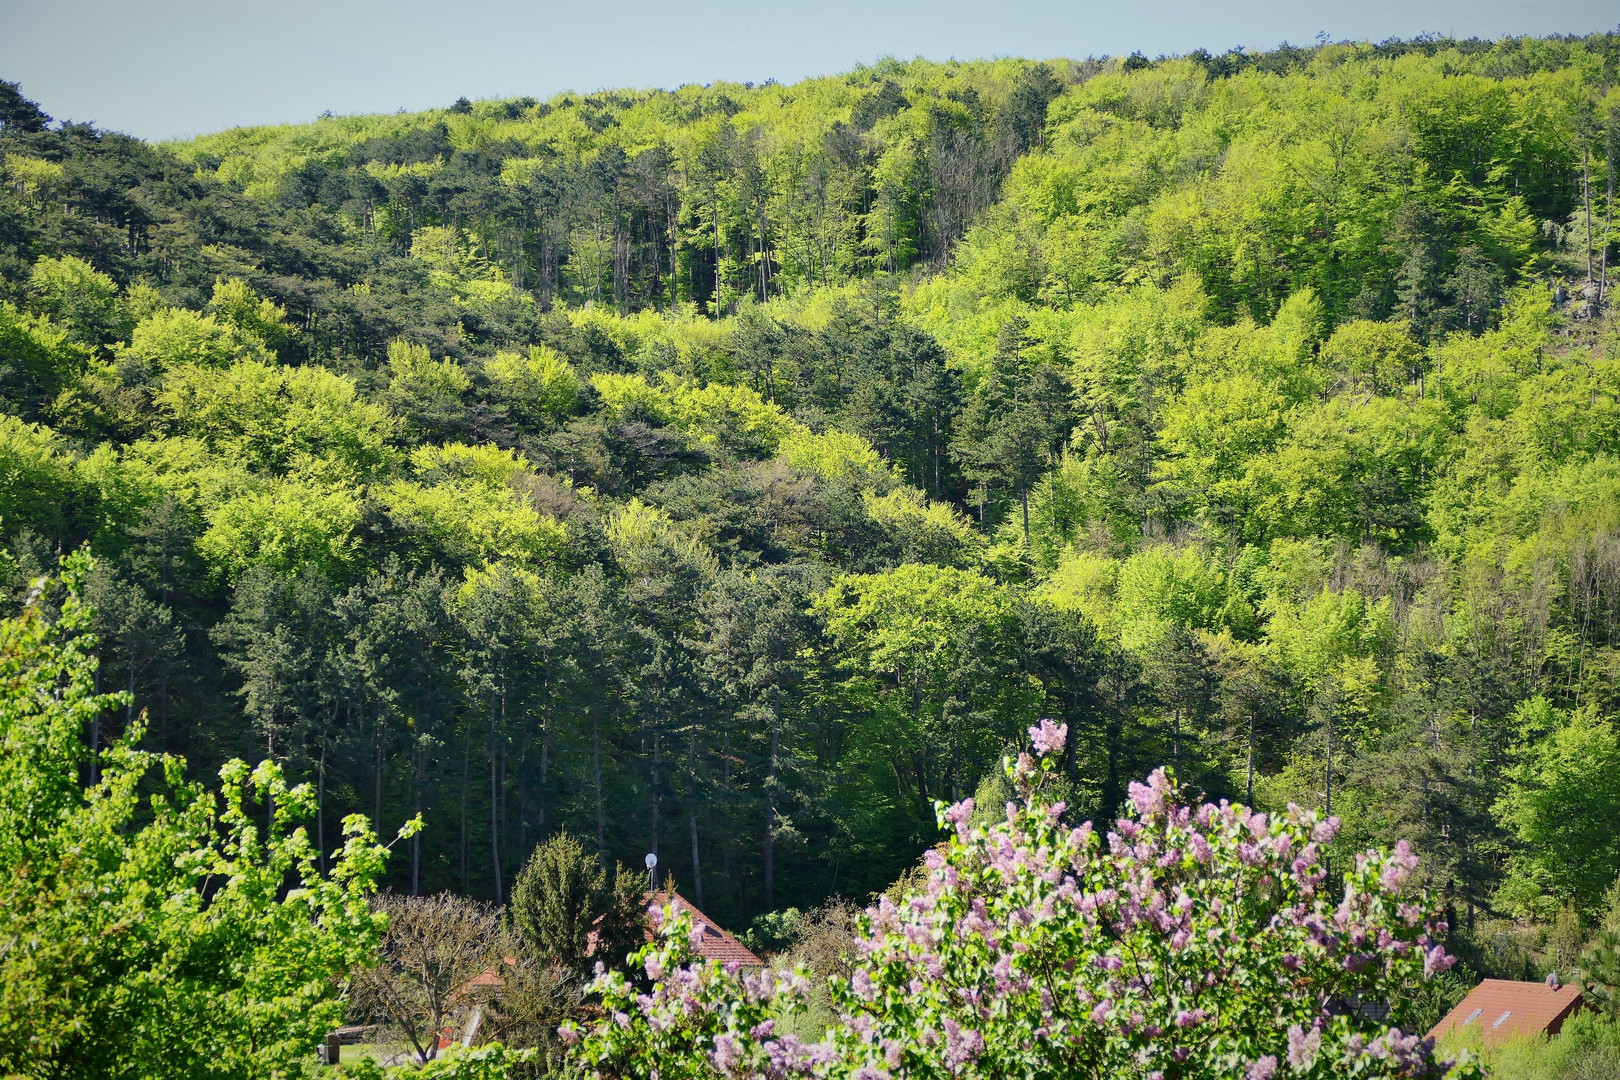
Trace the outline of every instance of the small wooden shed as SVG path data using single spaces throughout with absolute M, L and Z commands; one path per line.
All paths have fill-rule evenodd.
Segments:
M 1551 985 L 1544 983 L 1494 979 L 1485 979 L 1439 1022 L 1429 1033 L 1430 1037 L 1438 1039 L 1457 1031 L 1465 1032 L 1478 1031 L 1484 1044 L 1496 1044 L 1515 1036 L 1559 1033 L 1566 1019 L 1582 1007 L 1582 990 L 1577 984 Z

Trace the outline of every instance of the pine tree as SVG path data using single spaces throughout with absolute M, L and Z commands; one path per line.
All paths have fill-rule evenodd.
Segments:
M 1612 1021 L 1620 1018 L 1620 878 L 1618 878 L 1606 896 L 1607 914 L 1603 925 L 1581 956 L 1579 968 L 1580 978 L 1589 1001 Z
M 563 832 L 537 847 L 514 885 L 508 911 L 521 940 L 532 951 L 531 959 L 584 974 L 597 959 L 611 966 L 622 963 L 625 955 L 642 944 L 645 934 L 647 896 L 638 874 L 620 865 L 609 875 L 579 839 Z

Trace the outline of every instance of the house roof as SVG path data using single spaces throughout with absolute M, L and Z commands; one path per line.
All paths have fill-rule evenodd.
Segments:
M 734 962 L 743 967 L 764 967 L 764 961 L 679 894 L 661 892 L 654 898 L 654 907 L 673 906 L 691 917 L 698 940 L 694 942 L 695 950 L 701 958 L 725 963 Z M 653 936 L 649 929 L 649 939 Z
M 1485 979 L 1439 1022 L 1429 1033 L 1430 1037 L 1439 1038 L 1456 1031 L 1478 1030 L 1484 1043 L 1496 1043 L 1518 1035 L 1556 1034 L 1568 1017 L 1580 1007 L 1582 992 L 1578 984 L 1566 984 L 1555 988 L 1543 983 L 1493 979 Z
M 672 904 L 691 917 L 697 937 L 694 946 L 699 958 L 723 963 L 734 962 L 745 968 L 765 967 L 764 961 L 678 893 L 658 892 L 648 906 L 662 908 Z M 456 989 L 457 997 L 487 987 L 503 987 L 504 981 L 496 966 L 485 970 Z M 589 936 L 587 955 L 595 951 L 596 934 L 593 929 Z M 515 966 L 517 961 L 515 957 L 504 957 L 505 965 Z M 652 940 L 654 934 L 649 926 L 646 940 Z

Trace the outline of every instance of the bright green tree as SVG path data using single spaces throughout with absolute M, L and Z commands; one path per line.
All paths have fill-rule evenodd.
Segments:
M 386 855 L 362 817 L 345 819 L 345 841 L 326 876 L 316 869 L 317 852 L 297 820 L 313 808 L 309 788 L 288 786 L 277 766 L 230 761 L 222 770 L 219 794 L 182 780 L 183 762 L 139 750 L 139 723 L 100 755 L 100 779 L 88 788 L 80 783 L 87 756 L 82 733 L 96 715 L 123 703 L 123 696 L 96 694 L 92 613 L 79 597 L 91 560 L 75 554 L 41 602 L 0 625 L 0 941 L 11 943 L 0 954 L 0 1073 L 22 1077 L 88 1076 L 154 1078 L 285 1075 L 344 1014 L 341 986 L 349 969 L 372 958 L 383 926 L 368 901 Z
M 1571 902 L 1585 915 L 1597 914 L 1605 891 L 1620 873 L 1620 833 L 1614 826 L 1620 819 L 1620 740 L 1613 722 L 1587 706 L 1566 713 L 1537 698 L 1521 706 L 1518 716 L 1524 741 L 1516 763 L 1508 771 L 1509 785 L 1495 808 L 1499 819 L 1520 843 L 1498 901 L 1525 913 L 1545 912 Z

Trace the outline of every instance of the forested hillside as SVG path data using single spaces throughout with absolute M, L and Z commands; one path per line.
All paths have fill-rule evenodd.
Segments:
M 393 889 L 503 898 L 535 843 L 563 830 L 626 862 L 655 850 L 683 893 L 725 922 L 887 887 L 936 837 L 932 799 L 999 796 L 1000 758 L 1043 716 L 1069 725 L 1062 767 L 1072 815 L 1113 814 L 1131 780 L 1162 764 L 1209 797 L 1327 809 L 1345 820 L 1336 851 L 1410 836 L 1465 935 L 1455 947 L 1485 971 L 1529 975 L 1550 939 L 1485 932 L 1504 916 L 1569 928 L 1598 919 L 1620 861 L 1620 340 L 1605 304 L 1620 137 L 1620 35 L 1572 39 L 1391 42 L 1152 60 L 879 64 L 811 82 L 575 94 L 232 131 L 167 146 L 51 119 L 12 83 L 0 87 L 0 566 L 11 606 L 78 545 L 92 550 L 103 690 L 129 690 L 135 703 L 86 733 L 100 745 L 146 710 L 154 748 L 183 753 L 200 776 L 231 756 L 272 757 L 319 787 L 321 846 L 358 810 L 388 836 L 416 812 L 428 823 L 388 865 Z

